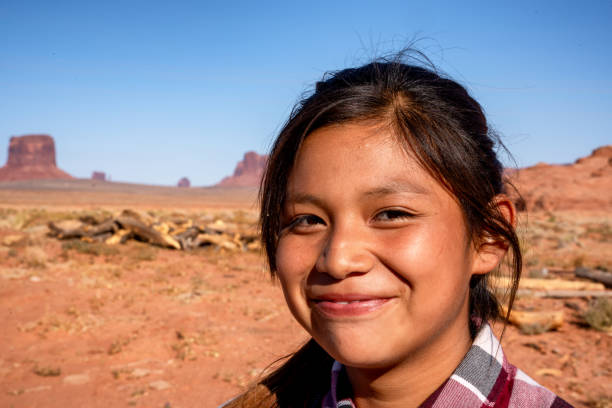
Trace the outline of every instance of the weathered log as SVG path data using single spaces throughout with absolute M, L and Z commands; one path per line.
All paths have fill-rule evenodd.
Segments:
M 124 228 L 131 231 L 134 235 L 147 242 L 161 246 L 170 248 L 181 249 L 180 243 L 175 239 L 167 234 L 161 233 L 150 227 L 149 227 L 137 219 L 122 215 L 122 216 L 117 217 L 116 221 Z
M 112 218 L 94 226 L 87 226 L 83 228 L 88 236 L 95 236 L 100 234 L 111 233 L 111 234 L 115 233 L 118 229 L 116 222 Z
M 552 290 L 536 291 L 528 289 L 519 289 L 517 293 L 518 297 L 550 298 L 570 298 L 605 297 L 612 297 L 612 291 L 588 290 Z
M 179 233 L 173 234 L 174 237 L 178 239 L 181 238 L 185 239 L 186 238 L 191 238 L 193 239 L 197 237 L 199 233 L 199 231 L 197 227 L 191 227 Z
M 106 239 L 105 243 L 109 245 L 123 244 L 124 243 L 132 236 L 132 232 L 130 230 L 126 229 L 120 229 L 111 236 Z
M 85 214 L 87 215 L 80 216 L 79 219 L 82 223 L 89 225 L 98 225 L 103 223 L 107 221 L 108 219 L 106 216 L 105 218 L 103 214 Z
M 509 317 L 509 322 L 515 325 L 525 334 L 536 334 L 559 328 L 564 323 L 564 314 L 563 310 L 555 311 L 519 311 L 513 310 Z
M 601 283 L 608 287 L 612 287 L 612 273 L 592 269 L 584 268 L 576 268 L 574 272 L 577 277 L 585 278 L 597 282 Z
M 233 251 L 239 250 L 240 248 L 236 243 L 232 241 L 230 237 L 224 235 L 210 234 L 199 234 L 195 240 L 194 246 L 213 245 Z
M 180 242 L 182 248 L 187 250 L 192 249 L 196 247 L 195 241 L 199 233 L 198 228 L 193 226 L 177 234 L 171 235 Z
M 114 233 L 118 228 L 115 222 L 111 219 L 110 219 L 102 223 L 94 226 L 86 225 L 81 225 L 80 227 L 67 229 L 57 225 L 52 221 L 48 223 L 50 234 L 60 239 L 69 239 L 89 237 L 93 237 L 100 234 L 109 233 Z
M 81 238 L 87 235 L 83 228 L 68 229 L 64 229 L 57 226 L 52 220 L 48 224 L 49 232 L 51 236 L 55 236 L 59 239 L 66 239 Z
M 605 290 L 605 286 L 600 283 L 578 281 L 574 281 L 559 279 L 544 279 L 522 278 L 519 283 L 519 289 L 544 290 L 586 290 L 601 291 Z M 497 277 L 492 279 L 492 283 L 494 287 L 502 288 L 511 286 L 511 282 L 509 278 L 505 277 Z
M 153 218 L 146 214 L 143 214 L 130 209 L 124 209 L 120 215 L 122 217 L 126 217 L 138 220 L 147 226 L 149 226 L 154 222 Z
M 111 231 L 107 231 L 109 232 L 105 232 L 98 234 L 94 235 L 90 235 L 82 237 L 81 240 L 89 242 L 106 242 L 106 240 L 113 236 L 113 232 Z

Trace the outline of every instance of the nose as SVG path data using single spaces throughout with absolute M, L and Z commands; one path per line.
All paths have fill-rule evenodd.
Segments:
M 320 253 L 316 263 L 316 267 L 317 271 L 327 274 L 336 279 L 343 279 L 352 274 L 361 274 L 366 273 L 371 270 L 375 262 L 373 253 L 369 250 L 366 235 L 357 228 L 337 227 L 333 227 Z

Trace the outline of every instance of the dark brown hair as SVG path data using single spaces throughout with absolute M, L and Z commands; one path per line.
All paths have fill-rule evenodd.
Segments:
M 390 127 L 401 146 L 414 155 L 423 168 L 453 195 L 461 207 L 473 245 L 479 246 L 483 239 L 490 239 L 509 248 L 509 268 L 513 277 L 508 299 L 508 314 L 513 303 L 520 275 L 522 261 L 518 238 L 513 227 L 500 212 L 494 197 L 504 192 L 503 168 L 496 154 L 496 149 L 503 146 L 494 132 L 490 130 L 481 107 L 460 84 L 438 73 L 434 68 L 406 62 L 406 53 L 401 53 L 391 58 L 379 59 L 357 68 L 346 69 L 328 74 L 317 84 L 314 92 L 301 100 L 294 108 L 272 147 L 260 191 L 261 212 L 260 217 L 262 240 L 270 269 L 273 275 L 276 270 L 276 253 L 280 229 L 280 216 L 283 209 L 289 175 L 300 147 L 311 132 L 326 126 L 365 121 L 373 121 Z M 266 390 L 267 398 L 254 398 L 264 406 L 308 406 L 309 401 L 319 397 L 328 386 L 329 369 L 333 360 L 311 339 L 309 342 L 251 391 L 251 397 L 260 394 L 262 385 Z M 474 337 L 479 322 L 490 321 L 502 317 L 499 302 L 488 287 L 488 275 L 474 275 L 470 283 L 469 303 L 470 313 L 470 331 Z M 247 401 L 244 396 L 235 401 L 249 407 L 260 406 Z M 325 378 L 321 384 L 313 379 Z

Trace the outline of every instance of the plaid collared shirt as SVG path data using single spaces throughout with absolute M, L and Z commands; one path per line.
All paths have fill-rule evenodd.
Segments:
M 490 407 L 503 408 L 564 408 L 572 406 L 545 388 L 541 386 L 523 372 L 508 362 L 502 350 L 489 325 L 484 324 L 477 335 L 470 349 L 451 377 L 434 392 L 419 408 L 486 408 Z M 336 361 L 332 366 L 331 387 L 321 404 L 321 408 L 356 408 L 351 398 L 338 399 L 337 393 L 339 376 L 343 369 L 342 365 Z

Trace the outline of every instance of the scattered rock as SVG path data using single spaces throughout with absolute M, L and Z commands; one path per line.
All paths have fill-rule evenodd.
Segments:
M 82 385 L 90 382 L 90 378 L 89 374 L 83 373 L 85 374 L 76 374 L 67 376 L 63 378 L 63 382 L 64 384 L 75 385 Z
M 563 375 L 562 371 L 557 369 L 551 368 L 544 368 L 537 371 L 535 372 L 536 376 L 549 376 L 560 377 Z
M 48 385 L 43 385 L 39 386 L 28 388 L 22 391 L 26 392 L 24 393 L 34 392 L 38 392 L 43 391 L 50 390 L 52 387 Z
M 142 368 L 137 368 L 133 370 L 130 375 L 130 378 L 141 378 L 149 375 L 151 372 L 150 370 Z
M 171 384 L 163 380 L 157 380 L 159 381 L 154 381 L 149 383 L 149 387 L 154 390 L 160 391 L 166 389 L 171 388 Z
M 10 246 L 8 247 L 17 246 L 24 244 L 27 239 L 27 236 L 23 234 L 9 234 L 11 235 L 7 235 L 2 238 L 2 244 L 5 246 Z

